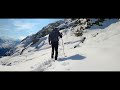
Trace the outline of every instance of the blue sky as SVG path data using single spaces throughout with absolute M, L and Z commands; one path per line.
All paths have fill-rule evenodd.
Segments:
M 15 39 L 19 39 L 21 40 L 27 36 L 30 35 L 37 33 L 38 31 L 42 29 L 42 28 L 50 23 L 54 22 L 58 20 L 62 20 L 60 19 L 0 19 L 0 37 L 6 37 Z

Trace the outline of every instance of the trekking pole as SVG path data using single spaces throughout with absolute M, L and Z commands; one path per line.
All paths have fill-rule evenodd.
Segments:
M 62 41 L 63 51 L 65 57 L 67 57 L 65 54 L 64 50 L 64 46 L 63 39 L 61 37 Z

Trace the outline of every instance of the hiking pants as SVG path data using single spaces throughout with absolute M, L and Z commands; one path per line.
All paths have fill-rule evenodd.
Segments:
M 52 47 L 52 51 L 51 58 L 53 58 L 54 56 L 54 52 L 55 50 L 55 60 L 57 60 L 58 54 L 58 41 L 54 42 L 51 42 Z

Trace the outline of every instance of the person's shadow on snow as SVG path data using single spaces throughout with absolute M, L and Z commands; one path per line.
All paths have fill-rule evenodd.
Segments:
M 87 57 L 77 54 L 69 57 L 61 58 L 57 61 L 61 61 L 70 60 L 83 60 Z

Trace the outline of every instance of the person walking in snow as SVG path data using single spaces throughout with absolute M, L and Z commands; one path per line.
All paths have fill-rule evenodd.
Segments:
M 62 38 L 62 32 L 61 34 L 57 28 L 56 28 L 54 29 L 53 29 L 51 33 L 50 33 L 48 38 L 49 42 L 49 43 L 52 47 L 52 51 L 51 56 L 52 60 L 54 57 L 54 50 L 55 52 L 55 60 L 57 60 L 58 54 L 58 48 L 59 42 L 59 38 Z

